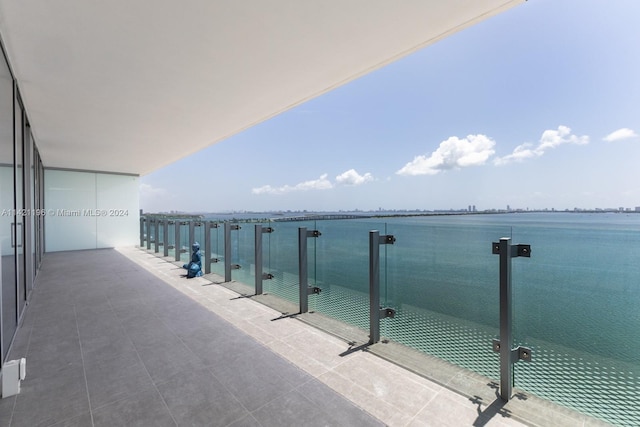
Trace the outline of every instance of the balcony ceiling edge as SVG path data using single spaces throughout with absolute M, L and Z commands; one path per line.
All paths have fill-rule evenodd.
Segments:
M 186 3 L 163 0 L 88 2 L 84 0 L 30 1 L 0 0 L 0 34 L 18 85 L 43 162 L 49 167 L 106 171 L 144 175 L 187 156 L 368 73 L 469 26 L 526 0 L 429 0 L 390 2 L 386 0 L 302 2 L 297 0 L 252 0 L 240 2 L 193 0 Z

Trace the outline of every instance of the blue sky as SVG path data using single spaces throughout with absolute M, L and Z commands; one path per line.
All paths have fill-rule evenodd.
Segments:
M 640 0 L 532 0 L 458 33 L 427 48 L 166 167 L 141 178 L 140 205 L 147 212 L 175 210 L 208 212 L 295 210 L 319 211 L 390 209 L 459 209 L 475 204 L 478 210 L 496 208 L 551 209 L 640 207 Z

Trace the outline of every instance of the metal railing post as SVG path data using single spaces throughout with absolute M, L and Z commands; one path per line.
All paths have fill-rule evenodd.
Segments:
M 205 224 L 204 246 L 205 248 L 205 274 L 211 273 L 211 238 L 210 233 L 211 225 L 211 221 L 206 221 Z
M 263 280 L 273 279 L 273 275 L 269 273 L 263 273 L 263 258 L 262 233 L 271 233 L 275 230 L 271 227 L 263 227 L 259 224 L 255 224 L 255 294 L 260 296 L 263 292 Z
M 147 217 L 147 224 L 146 229 L 147 233 L 146 240 L 146 249 L 150 251 L 151 246 L 152 236 L 151 237 L 152 229 L 153 217 Z
M 225 274 L 225 282 L 231 282 L 231 224 L 225 221 L 224 226 L 224 254 L 225 270 L 224 268 Z
M 160 219 L 156 217 L 154 225 L 154 232 L 155 236 L 154 241 L 154 253 L 158 253 L 159 251 L 159 243 L 160 245 L 159 239 L 159 235 Z
M 181 222 L 179 219 L 175 219 L 177 220 L 174 220 L 174 242 L 175 250 L 174 257 L 175 261 L 180 261 L 181 257 L 181 251 L 180 234 Z
M 169 242 L 168 235 L 169 225 L 169 221 L 166 217 L 163 221 L 163 255 L 164 257 L 168 257 L 169 253 Z
M 168 219 L 167 222 L 167 239 L 166 237 L 167 242 L 166 249 L 167 257 L 169 256 L 168 251 L 170 249 L 176 249 L 175 240 L 173 245 L 168 244 L 169 241 L 168 236 L 168 229 L 169 225 L 174 225 L 174 240 L 175 238 L 175 226 L 176 222 L 177 221 Z
M 369 309 L 370 313 L 370 336 L 369 344 L 374 344 L 380 341 L 380 320 L 387 317 L 395 317 L 395 310 L 391 308 L 382 308 L 380 304 L 380 293 L 379 250 L 380 244 L 393 244 L 396 240 L 393 235 L 386 235 L 380 236 L 377 230 L 369 231 L 369 279 L 370 305 Z
M 530 245 L 519 244 L 514 246 L 510 244 L 510 238 L 501 238 L 499 242 L 492 242 L 492 253 L 500 256 L 499 264 L 500 306 L 500 340 L 493 339 L 493 351 L 499 353 L 500 363 L 500 397 L 505 402 L 510 400 L 514 380 L 513 375 L 513 364 L 519 360 L 531 362 L 531 349 L 522 346 L 512 349 L 513 340 L 512 329 L 512 300 L 511 277 L 511 259 L 515 257 L 530 257 L 531 251 Z
M 141 248 L 144 247 L 144 241 L 145 221 L 145 217 L 141 216 L 140 217 L 140 246 Z
M 187 249 L 189 254 L 191 255 L 192 248 L 194 243 L 195 243 L 195 228 L 196 222 L 193 220 L 189 220 L 188 223 L 189 236 L 188 247 Z
M 299 227 L 298 239 L 299 255 L 299 297 L 300 313 L 304 313 L 308 312 L 308 294 L 319 294 L 322 290 L 315 286 L 311 288 L 308 284 L 308 271 L 307 238 L 313 237 L 316 238 L 322 234 L 317 230 L 307 230 L 306 227 Z

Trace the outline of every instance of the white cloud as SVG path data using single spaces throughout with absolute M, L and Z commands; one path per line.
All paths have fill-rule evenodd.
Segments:
M 515 148 L 512 154 L 494 159 L 494 164 L 498 165 L 502 165 L 514 162 L 520 162 L 529 158 L 540 157 L 548 150 L 564 144 L 584 145 L 589 143 L 589 136 L 577 136 L 572 134 L 569 127 L 561 125 L 557 130 L 545 130 L 542 135 L 536 148 L 530 143 L 525 143 L 520 145 Z
M 333 184 L 327 179 L 328 174 L 324 174 L 318 178 L 320 179 L 307 181 L 293 185 L 295 186 L 286 185 L 279 187 L 272 187 L 271 185 L 267 185 L 252 189 L 252 194 L 283 194 L 297 191 L 320 190 L 330 189 L 333 188 Z
M 164 196 L 168 194 L 166 190 L 162 188 L 156 188 L 149 184 L 143 183 L 141 183 L 139 187 L 140 196 L 142 197 L 151 196 Z
M 373 180 L 373 176 L 369 173 L 365 173 L 364 175 L 360 175 L 356 170 L 351 169 L 337 176 L 336 177 L 336 182 L 339 184 L 355 186 L 360 185 Z
M 494 164 L 499 165 L 510 163 L 515 161 L 519 162 L 529 158 L 536 157 L 540 155 L 535 149 L 530 148 L 534 145 L 530 143 L 525 143 L 515 148 L 512 154 L 498 158 L 494 160 Z
M 637 133 L 631 129 L 627 128 L 621 128 L 609 134 L 603 138 L 604 141 L 611 142 L 618 141 L 626 139 L 638 137 Z
M 572 144 L 581 145 L 588 144 L 589 140 L 589 136 L 583 136 L 579 137 L 575 135 L 571 134 L 571 130 L 569 127 L 560 125 L 557 130 L 546 130 L 544 131 L 540 140 L 540 144 L 536 150 L 537 151 L 542 153 L 548 149 L 556 147 L 563 144 Z
M 402 175 L 435 175 L 441 171 L 472 166 L 476 166 L 484 164 L 495 152 L 493 148 L 495 144 L 493 140 L 484 135 L 469 135 L 465 138 L 460 138 L 453 136 L 441 142 L 437 150 L 431 153 L 429 157 L 424 155 L 416 156 L 413 161 L 408 163 L 395 173 Z

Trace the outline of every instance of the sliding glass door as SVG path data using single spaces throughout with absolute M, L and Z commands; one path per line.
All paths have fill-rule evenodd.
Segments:
M 4 57 L 0 51 L 0 257 L 1 313 L 0 347 L 2 357 L 0 362 L 4 360 L 17 327 L 17 312 L 16 239 L 15 190 L 14 149 L 15 145 L 14 136 L 14 90 L 12 77 Z

